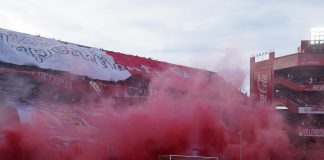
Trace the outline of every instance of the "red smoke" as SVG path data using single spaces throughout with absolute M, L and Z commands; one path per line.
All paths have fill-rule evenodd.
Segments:
M 69 112 L 65 114 L 74 116 L 74 120 L 81 116 L 85 122 L 76 124 L 77 121 L 72 121 L 72 125 L 67 128 L 61 128 L 52 120 L 47 120 L 44 113 L 31 120 L 29 124 L 13 124 L 3 130 L 0 145 L 0 160 L 88 160 L 103 160 L 115 158 L 119 160 L 157 160 L 159 155 L 178 154 L 188 155 L 217 156 L 221 160 L 238 160 L 240 156 L 240 143 L 242 150 L 242 159 L 255 160 L 288 160 L 293 158 L 293 151 L 283 127 L 283 122 L 281 118 L 274 110 L 264 106 L 252 106 L 249 102 L 248 98 L 226 83 L 221 78 L 210 84 L 206 79 L 200 79 L 192 80 L 190 84 L 169 80 L 157 80 L 151 83 L 152 92 L 146 101 L 130 106 L 123 106 L 113 107 L 113 100 L 106 100 L 98 104 L 71 106 L 61 106 L 57 104 L 57 108 L 49 107 L 50 103 L 42 107 L 57 111 L 65 107 Z M 170 91 L 170 87 L 181 87 L 181 91 Z M 93 110 L 100 111 L 103 115 L 90 114 Z M 65 135 L 75 138 L 65 139 L 61 137 Z M 52 127 L 46 126 L 49 121 Z

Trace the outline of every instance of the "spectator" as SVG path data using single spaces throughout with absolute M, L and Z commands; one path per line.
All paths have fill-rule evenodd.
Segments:
M 310 77 L 309 80 L 309 84 L 313 84 L 314 79 L 312 78 L 314 77 Z

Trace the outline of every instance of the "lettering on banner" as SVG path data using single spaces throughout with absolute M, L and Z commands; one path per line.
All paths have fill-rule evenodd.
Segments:
M 138 68 L 129 66 L 126 66 L 126 67 L 128 71 L 132 71 L 136 70 L 136 71 L 140 72 L 142 71 Z
M 12 48 L 16 48 L 17 53 L 18 52 L 21 52 L 27 55 L 31 56 L 37 61 L 41 63 L 45 62 L 44 61 L 44 59 L 48 59 L 52 56 L 52 52 L 49 50 L 45 51 L 45 50 L 36 49 L 28 47 L 21 46 L 17 46 L 11 45 Z
M 45 72 L 37 72 L 37 74 L 36 75 L 43 80 L 44 80 L 54 85 L 67 89 L 71 90 L 73 89 L 72 82 L 70 80 L 66 80 L 64 79 L 53 75 Z M 35 75 L 35 72 L 34 73 Z
M 304 107 L 304 112 L 307 113 L 311 112 L 312 110 L 312 108 L 310 107 Z
M 9 36 L 5 34 L 1 33 L 0 34 L 0 40 L 8 43 L 9 41 Z
M 150 68 L 142 64 L 141 63 L 140 68 L 144 69 L 145 72 L 150 73 Z
M 257 87 L 259 91 L 259 99 L 261 103 L 266 103 L 267 101 L 267 92 L 268 94 L 267 86 L 268 88 L 267 83 L 267 76 L 262 74 L 258 74 Z
M 166 77 L 165 73 L 157 71 L 156 70 L 156 75 L 161 78 L 166 78 L 167 76 Z
M 149 80 L 138 76 L 134 76 L 130 77 L 126 82 L 127 85 L 126 96 L 148 96 L 150 95 L 149 86 Z
M 299 113 L 303 113 L 318 114 L 324 114 L 324 108 L 320 106 L 312 106 L 308 105 L 308 107 L 299 107 L 298 109 Z
M 148 96 L 150 95 L 150 91 L 147 89 L 138 88 L 132 87 L 128 87 L 127 90 L 127 96 Z
M 120 64 L 114 64 L 115 69 L 122 71 L 126 70 L 126 67 Z
M 189 78 L 190 76 L 190 74 L 178 68 L 168 68 L 177 75 L 183 78 Z
M 0 40 L 8 44 L 11 48 L 15 49 L 18 53 L 22 53 L 29 56 L 33 57 L 36 61 L 40 63 L 44 63 L 46 59 L 50 59 L 53 55 L 57 54 L 64 55 L 71 55 L 75 57 L 78 57 L 83 60 L 92 62 L 98 66 L 104 68 L 119 69 L 120 71 L 120 66 L 113 66 L 110 61 L 108 55 L 105 55 L 105 53 L 100 52 L 100 54 L 95 54 L 89 50 L 83 51 L 75 48 L 62 45 L 58 46 L 60 43 L 51 41 L 53 44 L 49 44 L 50 41 L 43 40 L 46 38 L 35 37 L 19 36 L 13 32 L 6 34 L 0 32 Z
M 55 55 L 58 54 L 64 56 L 72 55 L 72 57 L 92 63 L 99 67 L 122 71 L 135 71 L 149 73 L 156 73 L 157 76 L 162 77 L 167 77 L 164 73 L 157 71 L 151 71 L 153 69 L 143 64 L 139 64 L 139 66 L 130 66 L 114 63 L 111 59 L 106 53 L 100 52 L 96 54 L 90 50 L 79 49 L 75 47 L 66 45 L 62 45 L 63 42 L 52 40 L 47 39 L 49 38 L 44 38 L 37 36 L 25 35 L 23 34 L 19 35 L 14 32 L 10 32 L 7 34 L 0 32 L 0 41 L 4 42 L 19 53 L 33 57 L 38 63 L 44 63 Z M 178 76 L 184 78 L 190 78 L 190 74 L 183 70 L 175 67 L 170 68 L 170 70 Z M 63 44 L 68 44 L 67 42 Z
M 324 129 L 322 128 L 299 128 L 299 136 L 311 136 L 324 137 Z
M 88 82 L 90 83 L 90 84 L 99 95 L 101 91 L 101 90 L 97 83 L 93 81 Z
M 313 85 L 312 90 L 320 91 L 324 91 L 324 85 Z

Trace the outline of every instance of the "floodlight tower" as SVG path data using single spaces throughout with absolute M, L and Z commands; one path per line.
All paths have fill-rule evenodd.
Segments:
M 315 28 L 311 28 L 311 42 L 309 43 L 314 44 L 323 44 L 324 42 L 324 27 L 313 27 Z

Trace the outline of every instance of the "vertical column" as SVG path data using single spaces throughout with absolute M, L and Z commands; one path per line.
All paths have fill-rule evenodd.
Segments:
M 254 82 L 255 84 L 254 75 L 255 59 L 255 57 L 251 57 L 250 60 L 250 100 L 252 101 L 252 105 L 256 104 L 255 103 L 255 94 L 257 94 L 253 92 L 255 91 L 254 89 Z
M 275 72 L 274 74 L 274 69 L 273 65 L 274 67 L 275 56 L 275 52 L 273 51 L 269 53 L 269 68 L 271 73 L 270 82 L 271 86 L 270 87 L 269 86 L 270 90 L 269 96 L 271 96 L 271 98 L 269 102 L 271 105 L 272 107 L 273 105 L 273 104 L 275 96 L 274 82 L 274 78 L 275 74 L 274 76 Z

